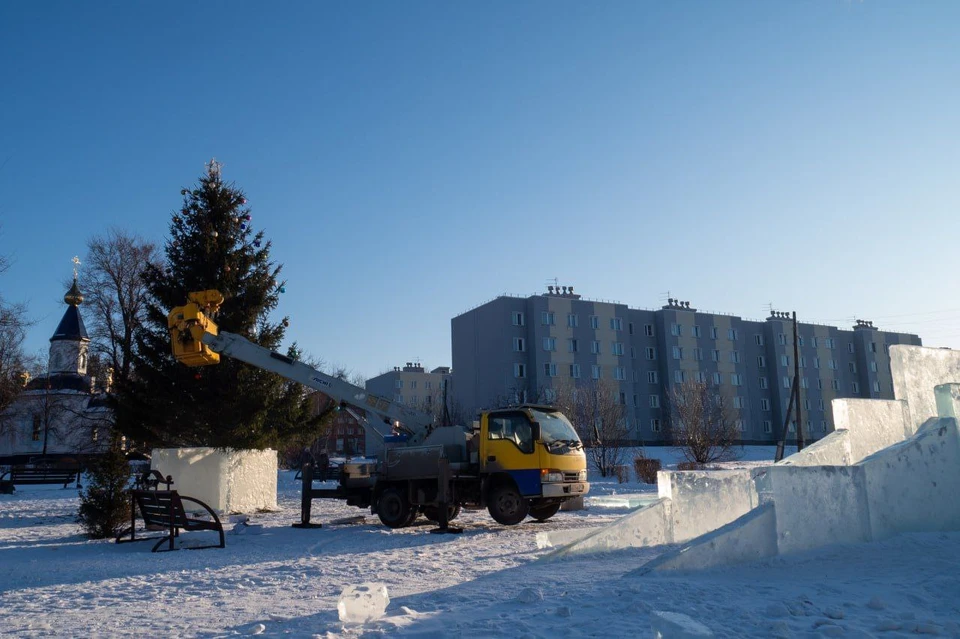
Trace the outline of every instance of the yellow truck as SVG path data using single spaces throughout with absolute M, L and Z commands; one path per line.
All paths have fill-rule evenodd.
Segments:
M 589 490 L 583 445 L 569 420 L 558 410 L 549 406 L 525 405 L 482 412 L 469 426 L 437 426 L 432 416 L 367 392 L 366 390 L 218 328 L 212 318 L 224 298 L 216 290 L 190 293 L 187 304 L 173 309 L 167 316 L 174 356 L 191 367 L 217 364 L 221 355 L 235 358 L 325 393 L 384 442 L 376 461 L 361 461 L 343 464 L 337 489 L 308 490 L 309 474 L 305 475 L 303 525 L 309 525 L 309 498 L 326 497 L 346 500 L 348 504 L 371 509 L 390 528 L 410 526 L 420 514 L 444 526 L 464 508 L 487 509 L 493 519 L 504 525 L 516 525 L 529 516 L 541 522 L 555 515 L 564 501 L 585 495 Z

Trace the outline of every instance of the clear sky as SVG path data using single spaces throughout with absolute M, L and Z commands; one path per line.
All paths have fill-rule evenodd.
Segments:
M 450 364 L 450 318 L 502 293 L 541 293 L 554 278 L 587 297 L 658 308 L 670 293 L 703 309 L 762 319 L 769 303 L 810 320 L 850 327 L 856 316 L 882 328 L 919 333 L 927 345 L 960 347 L 960 302 L 955 298 L 960 232 L 960 2 L 899 0 L 536 2 L 0 2 L 0 252 L 15 262 L 0 279 L 3 297 L 27 303 L 34 321 L 27 350 L 44 350 L 63 311 L 63 285 L 89 237 L 115 225 L 162 243 L 173 210 L 212 156 L 223 162 L 224 177 L 246 190 L 257 228 L 264 229 L 288 281 L 279 311 L 291 317 L 290 336 L 314 356 L 370 376 L 417 358 L 430 368 Z

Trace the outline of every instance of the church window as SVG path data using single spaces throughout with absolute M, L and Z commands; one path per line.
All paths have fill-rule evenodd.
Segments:
M 40 441 L 41 427 L 42 420 L 40 415 L 34 415 L 33 418 L 32 441 Z

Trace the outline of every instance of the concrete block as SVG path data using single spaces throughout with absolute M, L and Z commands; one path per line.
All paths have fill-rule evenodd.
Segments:
M 680 543 L 716 529 L 738 518 L 759 504 L 750 469 L 723 471 L 659 471 L 658 476 L 659 497 L 671 500 L 669 531 L 671 535 L 665 543 Z
M 912 438 L 872 455 L 858 464 L 866 474 L 866 485 L 873 538 L 879 540 L 903 532 L 927 532 L 960 530 L 960 436 L 956 420 L 952 418 L 929 419 Z
M 630 574 L 641 575 L 653 572 L 678 571 L 691 571 L 752 562 L 778 555 L 776 506 L 771 503 L 759 507 L 728 524 L 681 546 L 666 552 Z
M 170 475 L 174 480 L 173 488 L 182 494 L 201 500 L 217 511 L 228 513 L 247 513 L 259 510 L 277 510 L 277 456 L 274 450 L 220 450 L 212 448 L 181 448 L 177 449 L 156 449 L 152 451 L 151 467 L 165 476 Z
M 891 369 L 895 399 L 907 401 L 908 407 L 910 434 L 916 431 L 926 420 L 937 416 L 937 411 L 933 388 L 941 384 L 960 383 L 960 351 L 904 345 L 892 345 L 890 349 Z

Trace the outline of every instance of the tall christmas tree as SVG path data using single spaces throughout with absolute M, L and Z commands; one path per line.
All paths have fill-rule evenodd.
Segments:
M 224 356 L 219 364 L 193 369 L 173 359 L 166 317 L 171 308 L 184 304 L 189 292 L 216 288 L 226 298 L 215 319 L 221 330 L 237 334 L 274 351 L 281 345 L 288 319 L 272 323 L 269 315 L 277 306 L 284 285 L 279 280 L 281 267 L 270 260 L 270 245 L 262 231 L 252 231 L 250 210 L 242 190 L 221 180 L 221 164 L 212 161 L 194 189 L 182 189 L 183 206 L 172 215 L 169 240 L 165 243 L 166 263 L 161 267 L 147 265 L 144 277 L 150 298 L 146 319 L 137 336 L 138 346 L 132 378 L 117 389 L 117 425 L 128 438 L 152 446 L 210 446 L 220 448 L 275 448 L 292 439 L 303 439 L 320 421 L 309 416 L 309 405 L 299 385 L 292 384 L 279 376 Z

